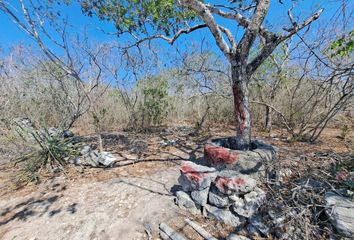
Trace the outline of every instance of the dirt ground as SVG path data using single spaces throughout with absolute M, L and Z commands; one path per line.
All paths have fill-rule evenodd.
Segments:
M 177 181 L 179 174 L 179 166 L 182 160 L 201 162 L 203 146 L 206 140 L 211 137 L 233 135 L 232 128 L 216 129 L 194 136 L 186 126 L 143 134 L 135 134 L 118 132 L 104 135 L 105 150 L 112 151 L 118 159 L 118 163 L 116 167 L 108 169 L 75 167 L 67 170 L 66 175 L 62 174 L 51 178 L 46 178 L 38 185 L 28 185 L 19 189 L 15 188 L 11 177 L 12 171 L 8 164 L 1 165 L 0 184 L 0 239 L 127 239 L 148 239 L 147 231 L 151 232 L 154 239 L 158 239 L 158 224 L 164 222 L 185 235 L 189 239 L 202 239 L 189 227 L 184 224 L 184 219 L 189 218 L 196 221 L 216 237 L 221 239 L 226 237 L 228 232 L 232 229 L 208 219 L 192 215 L 178 208 L 174 203 L 174 194 L 179 188 Z M 282 167 L 294 169 L 291 175 L 305 175 L 309 167 L 324 167 L 319 159 L 314 159 L 314 153 L 322 152 L 353 153 L 353 144 L 344 141 L 338 137 L 339 131 L 334 128 L 326 131 L 318 144 L 299 143 L 287 143 L 285 135 L 278 130 L 270 137 L 263 133 L 255 133 L 257 137 L 272 143 L 279 151 L 279 161 Z M 86 141 L 94 143 L 94 137 L 85 137 Z M 311 165 L 304 163 L 304 159 L 311 160 Z

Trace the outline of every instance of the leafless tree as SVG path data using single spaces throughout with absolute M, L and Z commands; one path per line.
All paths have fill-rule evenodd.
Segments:
M 0 12 L 5 14 L 21 29 L 31 38 L 35 41 L 47 59 L 43 61 L 39 59 L 42 69 L 48 73 L 59 85 L 64 93 L 66 93 L 66 100 L 69 108 L 68 115 L 61 124 L 62 128 L 67 129 L 71 127 L 77 119 L 85 113 L 91 111 L 96 125 L 100 144 L 101 140 L 99 122 L 100 110 L 95 108 L 94 101 L 94 94 L 97 97 L 104 93 L 108 86 L 102 88 L 98 88 L 103 81 L 103 71 L 101 63 L 110 47 L 104 44 L 93 47 L 85 35 L 74 38 L 68 34 L 68 29 L 71 27 L 67 19 L 60 18 L 60 13 L 53 10 L 52 3 L 39 1 L 26 1 L 20 0 L 12 4 L 6 1 L 0 1 Z M 70 87 L 74 87 L 76 92 L 75 98 L 71 98 L 69 94 Z M 100 94 L 94 93 L 96 91 L 101 90 Z M 50 45 L 54 46 L 51 48 L 47 47 Z M 102 143 L 99 148 L 102 150 Z M 55 52 L 53 48 L 57 49 Z

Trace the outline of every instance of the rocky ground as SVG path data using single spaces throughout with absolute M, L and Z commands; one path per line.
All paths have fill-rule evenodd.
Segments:
M 66 174 L 60 174 L 53 178 L 44 178 L 40 184 L 16 188 L 12 177 L 13 169 L 7 164 L 1 164 L 0 187 L 0 239 L 149 239 L 150 232 L 153 239 L 159 239 L 158 225 L 162 222 L 166 223 L 189 239 L 204 239 L 183 222 L 187 218 L 192 219 L 218 239 L 226 238 L 235 229 L 217 222 L 178 208 L 174 203 L 174 195 L 180 188 L 178 184 L 180 162 L 184 160 L 203 163 L 202 154 L 204 143 L 212 136 L 226 136 L 234 134 L 232 129 L 218 129 L 196 136 L 188 127 L 179 127 L 161 131 L 157 131 L 144 134 L 112 133 L 104 135 L 105 150 L 112 152 L 119 161 L 114 168 L 92 168 L 74 167 L 67 170 Z M 276 146 L 279 151 L 279 157 L 278 166 L 281 171 L 280 177 L 284 187 L 264 185 L 260 186 L 268 193 L 268 197 L 273 200 L 292 195 L 289 186 L 294 187 L 293 183 L 297 186 L 300 180 L 310 177 L 309 170 L 321 169 L 325 170 L 337 159 L 325 157 L 317 153 L 340 153 L 349 154 L 353 152 L 352 146 L 337 137 L 338 131 L 332 130 L 327 132 L 320 143 L 313 145 L 305 143 L 288 143 L 281 133 L 277 132 L 271 137 L 266 137 L 262 133 L 257 135 Z M 331 229 L 328 220 L 317 239 L 328 237 Z M 85 137 L 86 141 L 94 145 L 95 137 Z M 316 224 L 310 222 L 307 226 L 310 233 Z

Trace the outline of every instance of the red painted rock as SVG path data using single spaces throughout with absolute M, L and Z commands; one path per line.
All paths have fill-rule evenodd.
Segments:
M 276 151 L 272 146 L 265 143 L 261 141 L 257 140 L 252 141 L 252 149 L 245 151 L 234 150 L 230 148 L 234 144 L 235 138 L 232 137 L 228 138 L 222 138 L 214 139 L 210 141 L 205 145 L 204 150 L 204 155 L 209 164 L 218 170 L 222 170 L 226 169 L 233 170 L 237 171 L 243 174 L 250 174 L 256 177 L 257 176 L 265 171 L 265 163 L 269 162 L 275 159 L 276 155 Z
M 246 175 L 241 174 L 237 172 L 229 170 L 224 170 L 219 173 L 215 181 L 214 180 L 215 185 L 220 192 L 224 194 L 230 195 L 235 194 L 242 194 L 250 192 L 256 187 L 256 180 Z
M 211 182 L 213 182 L 217 176 L 217 172 L 215 168 L 211 168 L 196 164 L 192 162 L 183 162 L 181 167 L 180 169 L 181 175 L 178 180 L 182 187 L 184 191 L 189 191 L 202 190 L 210 187 Z
M 226 164 L 235 164 L 239 159 L 239 153 L 235 151 L 230 150 L 230 149 L 210 144 L 206 144 L 204 148 L 204 153 L 209 163 L 213 165 Z

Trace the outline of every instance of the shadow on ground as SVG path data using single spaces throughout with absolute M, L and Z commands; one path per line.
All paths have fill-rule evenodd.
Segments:
M 32 196 L 21 201 L 12 206 L 7 207 L 0 212 L 0 226 L 5 225 L 13 221 L 26 221 L 32 218 L 41 217 L 45 216 L 52 217 L 62 212 L 66 212 L 74 215 L 77 211 L 77 203 L 73 203 L 66 206 L 55 207 L 55 203 L 64 196 L 63 192 L 66 190 L 66 186 L 63 186 L 57 183 L 58 184 L 54 184 L 50 187 L 53 192 L 51 194 L 47 194 L 45 190 L 37 194 L 37 196 Z

